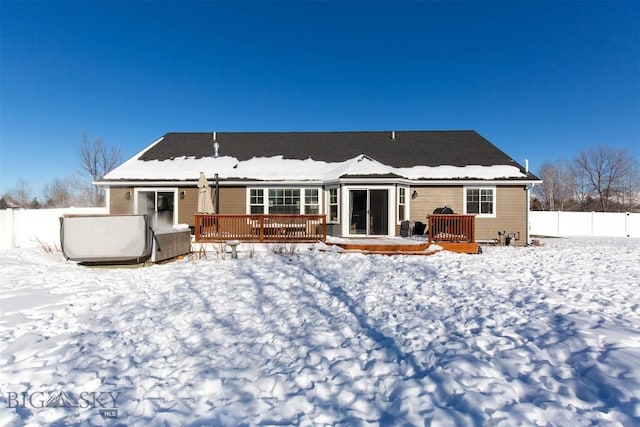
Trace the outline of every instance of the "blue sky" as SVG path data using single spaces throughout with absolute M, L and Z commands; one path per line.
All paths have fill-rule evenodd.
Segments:
M 475 129 L 522 164 L 527 157 L 534 172 L 544 161 L 574 157 L 580 150 L 602 144 L 626 149 L 640 158 L 640 2 L 320 2 L 1 2 L 0 6 L 1 66 L 0 195 L 14 186 L 20 178 L 28 181 L 35 196 L 53 179 L 71 176 L 79 169 L 78 147 L 83 133 L 120 148 L 125 160 L 164 134 L 173 131 L 286 131 Z

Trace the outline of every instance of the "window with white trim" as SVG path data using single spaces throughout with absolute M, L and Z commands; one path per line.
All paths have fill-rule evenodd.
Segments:
M 406 220 L 406 216 L 407 212 L 406 207 L 406 198 L 407 188 L 403 187 L 398 187 L 398 203 L 397 201 L 398 209 L 398 221 L 402 221 Z
M 269 189 L 268 192 L 268 213 L 273 214 L 300 214 L 300 189 L 288 188 L 281 188 L 277 189 Z
M 472 188 L 465 188 L 465 214 L 474 214 L 480 216 L 495 217 L 496 213 L 496 199 L 495 195 L 496 191 L 495 187 L 484 187 Z
M 329 193 L 328 200 L 329 222 L 335 223 L 339 223 L 339 199 L 338 186 L 333 188 L 329 188 L 327 192 Z
M 248 188 L 248 213 L 253 214 L 320 214 L 320 189 L 314 188 Z
M 319 214 L 320 209 L 319 208 L 319 193 L 318 189 L 304 189 L 304 198 L 305 202 L 304 207 L 305 214 Z
M 249 202 L 250 208 L 250 214 L 264 214 L 264 189 L 250 189 L 250 198 Z

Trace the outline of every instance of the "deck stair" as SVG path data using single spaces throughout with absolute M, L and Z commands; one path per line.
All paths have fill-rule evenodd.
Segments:
M 373 239 L 353 239 L 353 241 L 327 242 L 328 245 L 334 245 L 339 247 L 346 252 L 356 252 L 366 254 L 399 255 L 431 255 L 442 250 L 446 250 L 461 253 L 465 253 L 474 254 L 481 253 L 480 245 L 476 243 L 460 242 L 442 242 L 434 243 L 417 241 L 405 239 L 392 239 L 399 242 L 392 242 L 391 239 Z

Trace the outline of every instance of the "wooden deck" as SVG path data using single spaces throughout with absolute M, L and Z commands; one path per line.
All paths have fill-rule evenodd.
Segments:
M 470 254 L 477 254 L 482 252 L 480 244 L 475 241 L 475 215 L 441 214 L 428 215 L 427 241 L 404 239 L 398 239 L 396 243 L 389 239 L 362 239 L 349 242 L 334 243 L 346 251 L 358 252 L 368 254 L 401 255 L 431 255 L 442 250 Z
M 326 215 L 285 215 L 281 214 L 231 215 L 195 214 L 195 243 L 212 243 L 236 240 L 243 242 L 276 243 L 296 243 L 325 241 L 327 236 Z
M 195 214 L 195 243 L 215 243 L 236 240 L 243 242 L 270 243 L 312 243 L 327 240 L 327 232 L 326 215 L 283 215 L 279 214 L 229 215 Z M 441 250 L 472 254 L 482 253 L 480 244 L 474 241 L 475 227 L 475 215 L 444 215 L 428 215 L 428 241 L 425 235 L 424 240 L 397 238 L 381 238 L 341 239 L 327 244 L 339 246 L 344 250 L 369 254 L 400 255 L 430 255 Z
M 369 241 L 362 239 L 351 242 L 338 242 L 334 243 L 328 242 L 329 245 L 335 245 L 347 252 L 356 252 L 366 254 L 399 255 L 418 255 L 427 256 L 445 250 L 459 253 L 474 254 L 482 253 L 480 244 L 473 242 L 440 242 L 436 243 L 430 242 L 421 242 L 402 239 L 402 243 L 393 243 L 388 241 L 372 239 Z

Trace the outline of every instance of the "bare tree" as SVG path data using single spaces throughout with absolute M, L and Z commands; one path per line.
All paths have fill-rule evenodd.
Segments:
M 569 164 L 564 161 L 560 160 L 555 162 L 545 162 L 539 169 L 538 175 L 544 182 L 539 186 L 535 187 L 536 192 L 542 205 L 543 209 L 547 209 L 552 211 L 558 209 L 563 210 L 566 204 L 572 197 L 574 193 L 575 181 L 574 174 Z
M 615 196 L 616 203 L 619 209 L 623 211 L 633 211 L 634 207 L 638 204 L 640 197 L 640 162 L 636 159 L 633 158 L 629 159 L 630 167 L 627 173 L 620 179 Z
M 45 185 L 42 192 L 46 208 L 47 207 L 51 207 L 58 208 L 71 206 L 75 198 L 72 190 L 73 186 L 71 180 L 67 178 L 63 179 L 56 178 L 50 183 Z
M 580 211 L 587 211 L 589 208 L 589 203 L 593 196 L 592 191 L 586 172 L 582 169 L 578 167 L 576 161 L 572 166 L 572 171 L 575 179 L 574 196 Z
M 545 162 L 539 167 L 538 175 L 543 181 L 541 185 L 534 187 L 535 191 L 538 196 L 544 210 L 555 211 L 555 206 L 556 174 L 556 169 L 553 163 L 549 162 Z
M 605 145 L 602 145 L 594 149 L 590 149 L 582 151 L 575 160 L 575 168 L 578 175 L 599 200 L 599 210 L 605 212 L 609 210 L 611 202 L 613 198 L 623 185 L 623 183 L 633 170 L 634 159 L 632 155 L 625 150 L 614 149 Z
M 559 162 L 558 161 L 558 166 L 557 183 L 558 181 L 557 195 L 560 205 L 560 210 L 564 210 L 566 205 L 570 202 L 575 193 L 576 181 L 576 176 L 570 164 L 564 160 Z
M 83 132 L 83 138 L 79 149 L 80 157 L 80 166 L 81 174 L 84 178 L 82 191 L 88 199 L 88 203 L 93 206 L 99 206 L 103 205 L 105 200 L 104 190 L 92 183 L 100 179 L 118 165 L 121 160 L 121 153 L 119 149 L 114 147 L 108 148 L 103 141 L 99 138 L 89 141 L 85 132 Z
M 19 178 L 15 186 L 6 193 L 4 197 L 9 200 L 18 207 L 23 208 L 28 208 L 32 200 L 32 193 L 30 184 L 25 180 L 23 178 Z

